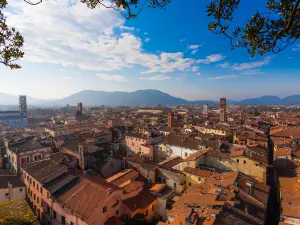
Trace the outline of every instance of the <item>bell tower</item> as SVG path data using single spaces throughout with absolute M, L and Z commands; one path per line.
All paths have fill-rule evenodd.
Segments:
M 220 98 L 220 111 L 219 109 L 220 121 L 222 123 L 227 122 L 226 111 L 226 98 Z

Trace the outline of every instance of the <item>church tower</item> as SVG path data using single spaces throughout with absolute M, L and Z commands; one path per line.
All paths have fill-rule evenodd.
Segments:
M 219 112 L 220 116 L 220 122 L 222 123 L 227 122 L 226 111 L 226 98 L 220 98 L 220 108 Z

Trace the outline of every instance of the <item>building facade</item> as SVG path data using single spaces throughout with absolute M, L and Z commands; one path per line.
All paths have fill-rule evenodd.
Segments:
M 24 95 L 20 95 L 19 98 L 19 111 L 0 111 L 0 123 L 1 123 L 9 125 L 10 128 L 23 128 L 27 126 L 28 126 L 27 109 L 27 105 L 26 96 Z

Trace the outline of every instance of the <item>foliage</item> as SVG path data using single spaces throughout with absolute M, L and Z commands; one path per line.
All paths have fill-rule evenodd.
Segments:
M 4 203 L 0 204 L 0 224 L 11 225 L 38 225 L 40 224 L 28 205 L 25 200 L 18 200 L 14 201 L 8 201 Z
M 10 67 L 12 69 L 17 69 L 22 68 L 17 64 L 13 62 L 23 57 L 24 53 L 20 50 L 23 45 L 24 40 L 20 33 L 15 30 L 15 28 L 9 28 L 6 23 L 6 19 L 3 13 L 4 8 L 8 5 L 6 0 L 0 0 L 0 63 Z
M 252 57 L 257 54 L 263 55 L 269 52 L 278 53 L 296 41 L 300 36 L 300 0 L 267 0 L 265 12 L 261 12 L 257 11 L 245 25 L 235 26 L 231 25 L 234 19 L 234 12 L 239 8 L 240 0 L 211 0 L 207 8 L 207 15 L 212 18 L 212 22 L 208 26 L 208 30 L 214 33 L 223 35 L 230 40 L 230 44 L 232 48 L 241 47 L 246 48 Z M 0 0 L 0 63 L 10 67 L 12 69 L 21 68 L 18 64 L 12 63 L 16 60 L 22 58 L 24 54 L 21 50 L 24 41 L 22 36 L 13 28 L 9 28 L 6 24 L 6 20 L 3 14 L 3 10 L 7 5 L 7 0 Z M 99 6 L 113 9 L 118 11 L 127 19 L 136 18 L 142 11 L 145 7 L 164 9 L 172 0 L 113 0 L 109 1 L 105 0 L 81 0 L 82 3 L 86 4 L 89 8 L 93 9 Z M 43 0 L 37 0 L 35 3 L 30 0 L 24 0 L 27 4 L 35 5 L 40 4 Z
M 222 34 L 230 40 L 232 47 L 243 47 L 247 48 L 250 55 L 253 56 L 256 54 L 264 55 L 268 52 L 278 53 L 297 40 L 300 36 L 300 0 L 267 0 L 266 11 L 262 13 L 257 11 L 243 27 L 237 26 L 230 30 L 230 24 L 234 18 L 233 14 L 238 8 L 241 0 L 216 0 L 211 2 L 207 8 L 208 16 L 212 16 L 214 20 L 209 24 L 208 29 L 217 34 Z

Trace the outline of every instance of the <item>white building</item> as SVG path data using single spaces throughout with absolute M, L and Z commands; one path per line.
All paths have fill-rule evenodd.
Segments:
M 25 185 L 21 180 L 19 176 L 17 176 L 13 175 L 10 171 L 6 170 L 0 170 L 0 204 L 9 201 L 13 200 L 12 201 L 20 199 L 25 199 L 26 194 Z
M 27 126 L 28 126 L 27 109 L 26 96 L 20 95 L 19 98 L 19 111 L 0 111 L 0 123 L 2 123 L 6 124 L 10 126 L 10 128 L 23 128 Z

